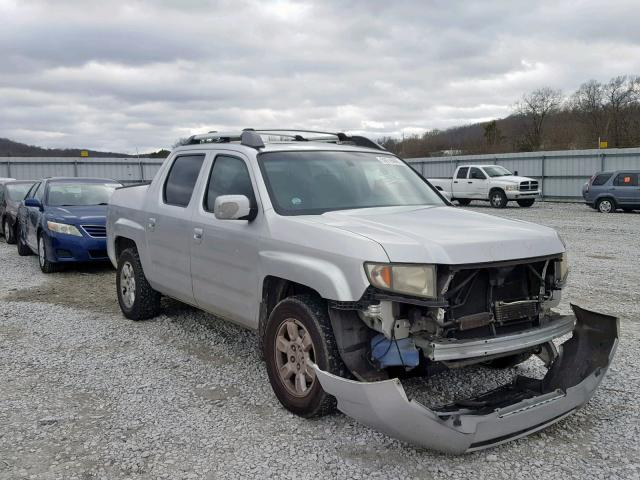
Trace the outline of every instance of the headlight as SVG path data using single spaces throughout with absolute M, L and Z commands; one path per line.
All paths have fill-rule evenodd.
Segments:
M 365 263 L 365 269 L 370 283 L 375 287 L 385 290 L 423 297 L 436 298 L 436 267 L 432 265 L 381 264 Z
M 514 191 L 518 190 L 518 185 L 506 185 L 505 188 L 506 191 Z
M 83 236 L 80 232 L 75 226 L 67 224 L 49 221 L 48 220 L 47 225 L 49 230 L 58 233 L 76 236 Z

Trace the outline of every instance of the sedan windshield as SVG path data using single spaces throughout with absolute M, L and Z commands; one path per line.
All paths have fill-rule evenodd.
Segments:
M 276 211 L 283 215 L 321 214 L 328 211 L 376 207 L 419 205 L 445 205 L 438 194 L 410 167 L 397 158 L 389 154 L 340 151 L 297 151 L 264 153 L 259 156 L 260 166 Z
M 490 177 L 509 176 L 513 175 L 512 172 L 501 166 L 487 166 L 482 168 L 484 169 L 484 170 Z
M 14 183 L 10 184 L 6 184 L 6 188 L 9 198 L 15 201 L 23 200 L 26 194 L 29 190 L 32 187 L 33 183 Z
M 52 206 L 79 206 L 102 205 L 107 205 L 112 193 L 122 185 L 115 183 L 107 183 L 103 184 L 97 183 L 89 183 L 85 184 L 79 183 L 50 183 L 47 198 L 47 205 Z

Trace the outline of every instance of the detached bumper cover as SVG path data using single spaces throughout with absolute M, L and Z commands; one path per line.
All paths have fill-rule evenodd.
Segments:
M 461 400 L 449 405 L 430 409 L 408 398 L 399 380 L 395 379 L 378 382 L 359 382 L 345 379 L 315 368 L 323 390 L 337 398 L 339 409 L 360 422 L 384 433 L 413 444 L 442 452 L 458 454 L 486 448 L 528 435 L 560 420 L 587 403 L 604 376 L 614 355 L 618 340 L 618 320 L 614 317 L 588 311 L 572 305 L 576 319 L 576 326 L 572 337 L 561 346 L 560 353 L 542 380 L 518 377 L 514 382 L 471 399 Z

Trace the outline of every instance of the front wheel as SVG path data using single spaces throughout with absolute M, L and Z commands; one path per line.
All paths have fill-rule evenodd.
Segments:
M 118 258 L 116 281 L 118 301 L 122 312 L 126 318 L 133 320 L 143 320 L 155 317 L 160 313 L 160 301 L 161 297 L 160 293 L 154 290 L 148 282 L 144 273 L 138 252 L 135 248 L 130 248 L 123 251 Z
M 276 396 L 282 405 L 293 413 L 307 418 L 325 415 L 335 410 L 336 404 L 335 398 L 323 391 L 313 367 L 314 363 L 322 370 L 340 376 L 346 376 L 346 369 L 339 354 L 330 321 L 326 304 L 320 299 L 311 295 L 299 295 L 286 298 L 278 303 L 270 315 L 266 325 L 263 342 L 264 357 L 270 382 Z
M 490 194 L 490 203 L 492 207 L 497 208 L 502 208 L 506 207 L 508 200 L 506 195 L 503 190 L 495 189 Z
M 55 273 L 58 269 L 58 265 L 55 263 L 48 260 L 48 254 L 46 246 L 45 236 L 42 234 L 38 236 L 38 252 L 39 264 L 40 268 L 43 273 Z
M 530 207 L 535 203 L 535 199 L 523 199 L 521 200 L 517 200 L 518 205 L 521 207 L 526 207 L 524 208 Z

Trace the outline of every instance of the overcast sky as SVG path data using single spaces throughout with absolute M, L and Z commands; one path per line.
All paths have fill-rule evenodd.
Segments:
M 133 153 L 168 147 L 178 138 L 205 131 L 247 127 L 292 127 L 364 132 L 375 137 L 425 131 L 506 116 L 521 94 L 543 85 L 570 92 L 589 79 L 607 80 L 618 74 L 640 74 L 640 36 L 637 1 L 503 1 L 479 2 L 425 1 L 350 1 L 335 2 L 162 0 L 158 1 L 56 1 L 0 0 L 0 136 L 48 147 L 80 147 Z

